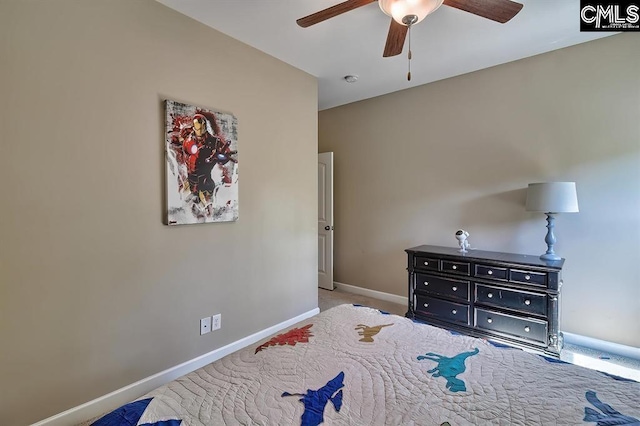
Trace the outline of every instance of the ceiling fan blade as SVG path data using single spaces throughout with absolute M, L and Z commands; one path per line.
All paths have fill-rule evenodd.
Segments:
M 392 18 L 384 50 L 383 57 L 389 57 L 398 55 L 402 53 L 403 48 L 408 29 L 408 27 L 400 24 L 395 21 Z
M 369 4 L 374 2 L 377 0 L 348 0 L 344 2 L 299 19 L 296 21 L 298 25 L 304 28 L 308 27 L 344 13 Z
M 523 8 L 523 4 L 518 3 L 510 0 L 443 0 L 445 5 L 471 13 L 500 23 L 506 23 L 511 19 Z

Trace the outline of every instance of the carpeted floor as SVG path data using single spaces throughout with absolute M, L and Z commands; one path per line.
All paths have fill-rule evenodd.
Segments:
M 403 316 L 407 313 L 407 304 L 399 304 L 369 297 L 346 292 L 337 288 L 332 291 L 319 288 L 318 291 L 318 303 L 320 311 L 324 311 L 332 307 L 344 304 L 358 304 L 382 310 L 383 311 Z

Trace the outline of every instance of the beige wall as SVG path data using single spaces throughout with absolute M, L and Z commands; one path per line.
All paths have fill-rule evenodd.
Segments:
M 319 119 L 319 150 L 335 152 L 335 281 L 404 296 L 407 292 L 405 249 L 420 244 L 458 246 L 453 234 L 461 227 L 470 232 L 471 246 L 487 250 L 539 254 L 545 252 L 546 216 L 524 210 L 525 189 L 530 182 L 561 180 L 577 181 L 580 213 L 559 215 L 556 221 L 557 252 L 566 258 L 562 305 L 562 330 L 640 347 L 640 87 L 637 82 L 640 69 L 640 39 L 634 34 L 614 36 L 400 92 L 320 112 Z
M 151 0 L 85 0 L 27 1 L 0 0 L 0 183 L 0 415 L 1 425 L 25 424 L 55 414 L 317 307 L 317 83 L 315 78 L 202 25 Z M 164 206 L 163 102 L 168 98 L 234 113 L 239 121 L 240 176 L 240 219 L 235 223 L 170 227 L 163 225 Z M 222 330 L 199 336 L 199 318 L 222 312 Z

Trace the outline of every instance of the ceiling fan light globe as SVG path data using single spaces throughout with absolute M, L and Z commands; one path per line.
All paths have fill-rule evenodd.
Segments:
M 444 0 L 377 0 L 382 11 L 387 15 L 391 17 L 398 23 L 402 25 L 407 25 L 403 21 L 404 16 L 414 15 L 418 18 L 412 23 L 415 24 L 423 20 L 426 16 L 439 8 L 442 4 Z

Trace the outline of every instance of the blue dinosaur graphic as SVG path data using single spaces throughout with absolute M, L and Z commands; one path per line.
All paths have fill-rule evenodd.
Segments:
M 609 373 L 602 371 L 597 371 L 600 373 L 608 377 L 617 381 L 626 382 L 633 382 L 633 383 L 637 382 L 637 380 L 631 379 L 624 377 L 619 376 Z
M 458 375 L 462 373 L 466 370 L 465 361 L 468 357 L 475 355 L 479 353 L 479 349 L 475 347 L 474 351 L 461 353 L 451 358 L 436 354 L 431 352 L 417 357 L 418 360 L 428 359 L 427 360 L 435 361 L 439 364 L 427 373 L 433 373 L 432 377 L 445 377 L 447 381 L 446 388 L 453 392 L 457 392 L 466 391 L 466 387 L 464 382 L 456 377 Z
M 601 411 L 599 412 L 589 407 L 585 407 L 585 416 L 583 420 L 586 422 L 596 422 L 597 426 L 629 425 L 640 425 L 640 420 L 629 416 L 624 415 L 614 409 L 609 405 L 602 402 L 598 399 L 594 391 L 587 391 L 585 395 L 588 402 Z
M 342 391 L 344 376 L 344 372 L 340 372 L 336 377 L 332 379 L 324 386 L 317 390 L 307 389 L 306 394 L 285 392 L 280 396 L 302 396 L 299 401 L 303 402 L 305 409 L 301 417 L 301 426 L 316 426 L 324 422 L 323 411 L 330 400 L 338 413 L 342 405 L 343 392 Z
M 135 401 L 124 405 L 113 411 L 107 414 L 91 424 L 91 426 L 124 426 L 137 425 L 140 419 L 144 413 L 147 407 L 151 402 L 153 398 L 149 398 L 141 400 Z M 161 421 L 153 423 L 146 423 L 139 426 L 179 426 L 183 420 L 177 419 L 170 419 L 172 420 Z

